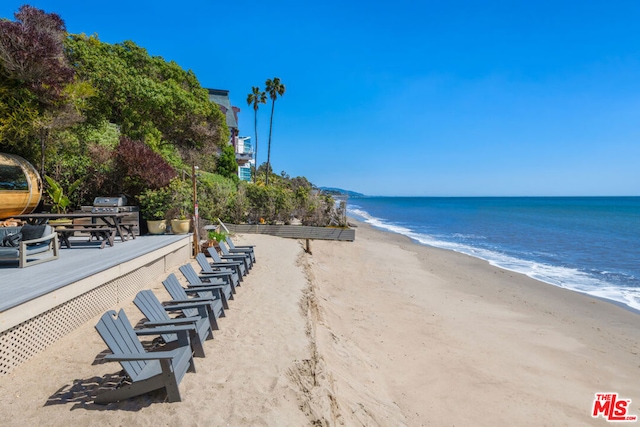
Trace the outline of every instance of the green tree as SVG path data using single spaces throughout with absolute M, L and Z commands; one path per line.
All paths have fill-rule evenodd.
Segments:
M 185 164 L 196 164 L 213 170 L 215 154 L 228 140 L 229 134 L 224 115 L 215 104 L 209 101 L 207 89 L 203 89 L 192 71 L 184 71 L 175 61 L 167 62 L 163 58 L 150 56 L 146 50 L 130 41 L 116 44 L 103 43 L 96 38 L 83 35 L 71 35 L 66 42 L 67 54 L 81 77 L 91 82 L 98 94 L 89 100 L 88 121 L 95 122 L 106 120 L 119 126 L 122 134 L 136 140 L 142 140 L 153 149 L 164 154 L 167 144 L 176 148 Z
M 64 42 L 67 33 L 64 21 L 56 14 L 48 14 L 41 10 L 24 4 L 15 15 L 15 21 L 0 20 L 0 148 L 19 154 L 36 164 L 39 147 L 41 172 L 44 176 L 45 154 L 52 133 L 70 126 L 82 120 L 82 104 L 85 98 L 91 94 L 90 87 L 75 78 L 75 71 L 64 56 Z
M 252 87 L 252 93 L 248 94 L 247 99 L 247 104 L 253 106 L 254 112 L 254 121 L 255 143 L 254 171 L 254 185 L 256 182 L 256 177 L 257 175 L 256 166 L 258 163 L 258 142 L 257 119 L 257 112 L 259 108 L 259 103 L 266 104 L 266 94 L 263 90 L 262 92 L 259 87 Z
M 238 165 L 236 160 L 235 151 L 231 144 L 226 144 L 223 148 L 218 161 L 217 165 L 216 172 L 224 177 L 229 178 L 235 181 L 238 179 L 237 172 L 238 174 Z
M 266 86 L 266 91 L 269 95 L 272 101 L 272 106 L 270 120 L 269 138 L 268 143 L 268 148 L 267 169 L 270 169 L 270 153 L 271 149 L 272 129 L 274 110 L 275 102 L 278 96 L 283 96 L 286 90 L 285 85 L 281 83 L 280 78 L 274 76 L 274 80 L 267 79 L 265 84 Z M 269 174 L 267 174 L 265 184 L 268 185 L 269 183 Z

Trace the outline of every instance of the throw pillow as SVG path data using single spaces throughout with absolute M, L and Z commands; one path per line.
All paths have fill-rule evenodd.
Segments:
M 45 225 L 34 225 L 26 224 L 22 227 L 21 232 L 22 236 L 22 240 L 26 241 L 40 238 L 44 235 Z
M 12 233 L 14 234 L 9 234 L 4 237 L 2 244 L 2 246 L 7 247 L 19 247 L 22 236 L 20 233 Z

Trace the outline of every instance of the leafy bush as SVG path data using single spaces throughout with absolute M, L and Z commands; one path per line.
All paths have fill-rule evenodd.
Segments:
M 65 194 L 63 189 L 61 185 L 49 176 L 45 175 L 45 179 L 48 184 L 46 188 L 47 194 L 50 200 L 51 200 L 52 206 L 56 213 L 66 213 L 70 203 L 69 197 Z M 78 187 L 81 183 L 81 180 L 76 180 L 68 189 L 68 194 L 72 194 Z
M 214 230 L 208 230 L 207 235 L 209 240 L 214 240 L 218 242 L 224 241 L 227 235 L 227 234 L 223 232 L 218 232 Z
M 172 194 L 168 187 L 157 189 L 149 189 L 145 190 L 140 194 L 138 196 L 138 202 L 140 206 L 142 217 L 147 220 L 162 220 L 167 218 L 167 212 L 171 206 Z
M 170 183 L 167 188 L 170 194 L 171 200 L 170 206 L 167 212 L 167 217 L 173 219 L 187 219 L 187 214 L 193 211 L 193 202 L 192 185 L 190 180 L 183 180 L 175 177 Z
M 115 151 L 117 174 L 122 180 L 122 192 L 129 194 L 138 194 L 146 188 L 157 189 L 165 186 L 169 184 L 172 178 L 176 177 L 176 172 L 161 156 L 153 151 L 141 141 L 135 141 L 126 137 L 121 137 L 120 142 Z
M 236 186 L 233 180 L 219 175 L 205 172 L 200 172 L 197 186 L 199 210 L 199 217 L 213 222 L 218 218 L 226 218 L 226 213 L 230 204 L 235 200 L 237 192 Z

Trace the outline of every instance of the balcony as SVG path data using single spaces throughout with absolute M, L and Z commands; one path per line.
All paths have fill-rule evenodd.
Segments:
M 247 163 L 252 160 L 253 160 L 253 153 L 236 153 L 236 160 L 240 166 Z

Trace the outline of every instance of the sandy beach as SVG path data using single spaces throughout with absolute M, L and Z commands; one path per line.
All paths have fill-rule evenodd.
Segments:
M 162 391 L 106 406 L 92 404 L 98 384 L 120 372 L 119 365 L 99 360 L 107 348 L 93 328 L 98 318 L 82 326 L 0 380 L 0 416 L 2 425 L 49 425 L 258 426 L 444 426 L 554 426 L 607 425 L 603 418 L 591 418 L 595 392 L 614 392 L 632 401 L 628 413 L 640 416 L 640 315 L 616 305 L 542 283 L 468 256 L 415 244 L 405 237 L 379 231 L 359 222 L 355 242 L 312 241 L 312 254 L 305 254 L 303 242 L 260 235 L 240 235 L 235 239 L 241 244 L 256 244 L 257 263 L 245 279 L 212 341 L 205 342 L 206 358 L 195 358 L 197 373 L 188 373 L 180 385 L 182 403 L 164 403 Z M 143 317 L 132 303 L 121 305 L 134 323 Z M 159 279 L 152 288 L 161 301 L 169 299 Z

